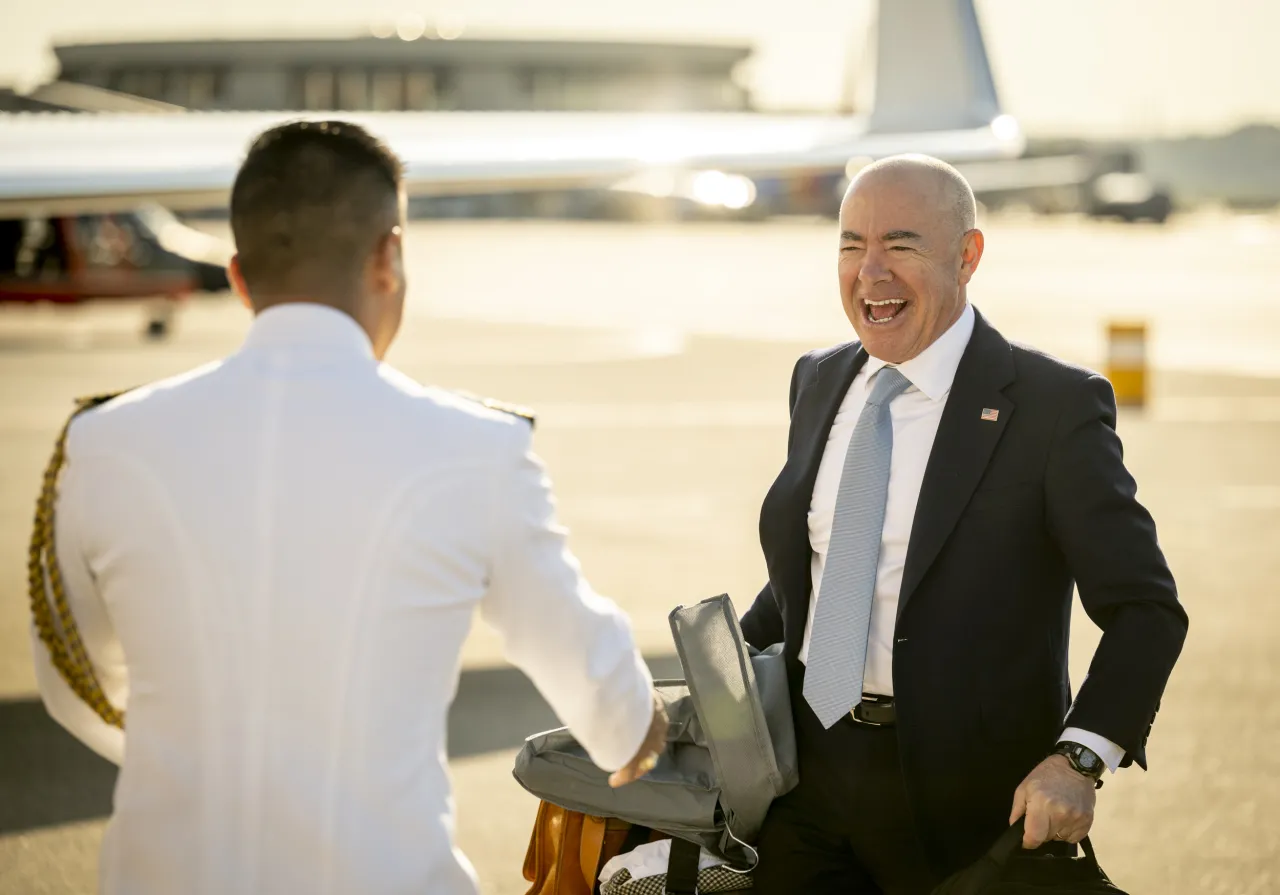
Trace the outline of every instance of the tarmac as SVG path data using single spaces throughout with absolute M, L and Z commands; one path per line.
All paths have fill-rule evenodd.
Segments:
M 540 415 L 535 447 L 547 463 L 573 549 L 596 589 L 625 606 L 657 673 L 676 672 L 666 615 L 674 606 L 727 592 L 744 611 L 766 577 L 756 534 L 760 503 L 785 457 L 788 383 L 793 362 L 804 351 L 852 337 L 835 294 L 835 231 L 831 222 L 795 221 L 750 225 L 663 225 L 466 222 L 415 223 L 409 230 L 411 293 L 404 329 L 388 360 L 415 378 L 531 406 Z M 1190 635 L 1166 693 L 1149 745 L 1150 770 L 1121 770 L 1100 790 L 1093 839 L 1103 866 L 1120 887 L 1135 893 L 1255 895 L 1280 891 L 1280 597 L 1280 223 L 1274 218 L 1209 216 L 1156 227 L 1003 218 L 987 225 L 987 253 L 970 295 L 1005 335 L 1093 367 L 1104 366 L 1106 321 L 1138 318 L 1149 325 L 1149 401 L 1121 412 L 1119 429 L 1142 502 L 1151 510 L 1191 621 Z M 26 549 L 40 473 L 74 396 L 125 387 L 180 372 L 236 349 L 248 315 L 230 296 L 192 302 L 165 343 L 143 342 L 138 307 L 0 311 L 0 894 L 94 892 L 98 847 L 115 772 L 50 721 L 34 692 L 25 590 Z M 520 869 L 537 803 L 510 776 L 523 737 L 558 724 L 527 679 L 501 662 L 501 642 L 477 619 L 451 718 L 449 753 L 458 806 L 458 843 L 477 868 L 486 895 L 525 893 Z M 1072 681 L 1082 680 L 1099 631 L 1078 608 L 1072 638 Z

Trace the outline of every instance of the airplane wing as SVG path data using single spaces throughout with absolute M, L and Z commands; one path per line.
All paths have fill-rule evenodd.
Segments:
M 913 151 L 959 160 L 1005 157 L 1021 149 L 1016 124 L 1004 117 L 982 128 L 899 134 L 867 133 L 857 118 L 752 115 L 668 115 L 509 113 L 343 113 L 332 116 L 359 123 L 387 142 L 406 164 L 406 186 L 411 194 L 479 193 L 562 187 L 605 187 L 654 168 L 778 174 L 804 170 L 843 169 L 851 158 Z M 193 113 L 163 115 L 28 113 L 0 117 L 0 216 L 107 213 L 153 202 L 176 210 L 224 206 L 243 154 L 258 133 L 284 120 L 320 115 Z
M 602 146 L 588 146 L 572 141 L 522 136 L 518 130 L 487 134 L 464 127 L 448 113 L 308 116 L 219 113 L 183 113 L 172 115 L 38 113 L 7 116 L 0 125 L 0 215 L 73 214 L 119 211 L 149 201 L 177 210 L 224 206 L 244 152 L 258 133 L 287 119 L 334 117 L 361 123 L 388 142 L 406 164 L 406 184 L 415 192 L 467 192 L 595 183 L 626 175 L 631 169 L 628 159 Z

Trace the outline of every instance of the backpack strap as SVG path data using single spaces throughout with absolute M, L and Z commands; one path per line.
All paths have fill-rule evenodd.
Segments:
M 683 839 L 672 837 L 666 880 L 665 890 L 668 895 L 696 895 L 701 846 Z
M 65 461 L 66 441 L 70 425 L 78 415 L 116 397 L 119 392 L 76 399 L 77 407 L 62 429 L 44 474 L 36 508 L 29 550 L 28 573 L 30 607 L 37 632 L 48 650 L 52 663 L 72 691 L 109 725 L 124 729 L 124 713 L 114 707 L 106 697 L 85 649 L 66 597 L 65 586 L 58 563 L 55 539 L 55 511 L 58 478 Z

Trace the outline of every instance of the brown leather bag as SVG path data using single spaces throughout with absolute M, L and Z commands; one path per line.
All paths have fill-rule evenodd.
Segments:
M 621 851 L 631 829 L 631 824 L 622 820 L 592 816 L 569 810 L 541 801 L 523 867 L 524 878 L 532 884 L 526 895 L 594 895 L 598 890 L 597 879 L 602 866 Z M 650 834 L 650 838 L 667 838 L 659 834 Z

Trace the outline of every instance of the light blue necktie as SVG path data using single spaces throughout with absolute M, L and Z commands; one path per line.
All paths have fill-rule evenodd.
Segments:
M 858 419 L 844 461 L 834 512 L 833 524 L 811 632 L 803 694 L 824 727 L 829 728 L 861 701 L 868 633 L 882 537 L 893 440 L 889 403 L 912 385 L 898 370 L 887 366 L 876 373 L 874 386 Z

